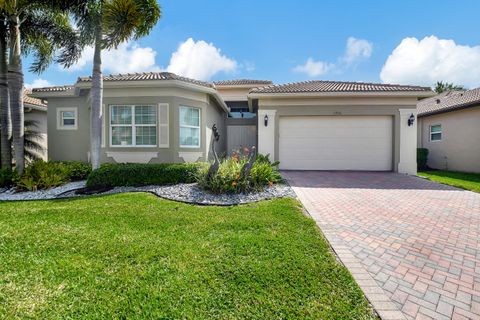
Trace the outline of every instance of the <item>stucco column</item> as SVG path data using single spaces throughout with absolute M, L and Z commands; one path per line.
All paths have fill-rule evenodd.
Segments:
M 417 145 L 417 109 L 399 109 L 400 115 L 400 147 L 398 168 L 398 172 L 413 175 L 417 173 L 416 153 Z M 415 121 L 410 127 L 408 124 L 408 120 L 412 114 L 415 116 Z
M 275 154 L 275 118 L 276 110 L 258 110 L 258 153 L 266 155 L 269 154 L 272 161 L 274 160 Z M 268 121 L 267 126 L 265 126 L 265 116 L 268 116 Z

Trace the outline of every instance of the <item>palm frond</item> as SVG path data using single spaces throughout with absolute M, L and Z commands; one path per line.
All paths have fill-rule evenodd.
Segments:
M 154 27 L 160 17 L 161 13 L 160 8 L 156 0 L 112 0 L 104 4 L 102 14 L 102 28 L 104 35 L 104 40 L 103 47 L 108 49 L 113 47 L 117 47 L 119 44 L 132 38 L 137 39 L 148 34 L 150 30 Z
M 25 16 L 24 22 L 22 24 L 22 46 L 25 53 L 29 54 L 33 53 L 34 61 L 30 68 L 31 72 L 39 73 L 44 71 L 53 61 L 56 61 L 64 66 L 68 67 L 80 58 L 82 48 L 79 41 L 77 33 L 72 26 L 68 15 L 58 10 L 42 11 L 37 9 L 29 12 Z

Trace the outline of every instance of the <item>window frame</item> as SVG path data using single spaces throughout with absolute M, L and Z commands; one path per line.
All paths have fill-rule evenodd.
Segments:
M 156 105 L 152 104 L 110 104 L 109 107 L 109 115 L 108 119 L 109 129 L 109 146 L 112 148 L 154 148 L 158 147 L 158 140 L 159 136 L 158 129 L 158 109 Z M 136 144 L 136 127 L 155 127 L 156 144 L 152 145 L 142 145 Z M 113 145 L 113 127 L 126 127 L 132 128 L 132 145 Z M 136 118 L 135 109 L 138 106 L 144 106 L 153 107 L 155 111 L 155 124 L 136 124 L 135 119 Z M 112 112 L 114 107 L 130 107 L 131 111 L 132 120 L 130 124 L 112 124 Z
M 58 108 L 57 109 L 57 130 L 77 130 L 78 128 L 78 108 L 76 107 L 60 107 Z M 74 118 L 70 117 L 64 118 L 62 114 L 64 113 L 62 112 L 74 112 Z M 65 125 L 63 120 L 65 119 L 73 119 L 75 124 L 71 125 Z
M 432 142 L 438 142 L 443 140 L 443 129 L 441 124 L 434 124 L 429 126 L 429 141 Z M 432 132 L 432 128 L 437 126 L 440 127 L 440 131 L 434 132 Z M 440 139 L 432 139 L 432 135 L 435 134 L 440 134 Z
M 193 149 L 197 149 L 201 148 L 202 137 L 202 109 L 198 107 L 188 106 L 184 105 L 180 105 L 179 108 L 179 118 L 178 122 L 179 126 L 179 147 L 182 148 Z M 199 118 L 199 125 L 197 126 L 183 125 L 181 123 L 181 116 L 180 116 L 182 107 L 183 108 L 192 109 L 194 109 L 198 110 Z M 191 145 L 182 145 L 181 140 L 181 128 L 191 128 L 198 129 L 199 134 L 198 141 L 198 145 L 195 146 Z

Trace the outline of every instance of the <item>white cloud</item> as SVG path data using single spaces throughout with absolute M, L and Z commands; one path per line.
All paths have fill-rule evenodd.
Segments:
M 208 80 L 214 75 L 220 72 L 225 72 L 229 73 L 237 70 L 238 66 L 236 61 L 221 54 L 221 50 L 215 47 L 212 43 L 208 43 L 202 40 L 194 41 L 191 37 L 179 45 L 178 49 L 172 55 L 168 66 L 166 70 L 183 76 L 201 80 Z
M 310 56 L 304 64 L 296 65 L 292 70 L 294 72 L 303 73 L 311 77 L 320 76 L 335 70 L 340 72 L 350 67 L 354 67 L 354 65 L 361 61 L 371 57 L 373 49 L 372 43 L 364 39 L 357 39 L 353 37 L 349 37 L 347 40 L 346 48 L 343 56 L 338 57 L 336 62 L 332 63 L 326 61 L 316 60 Z
M 120 45 L 116 48 L 108 51 L 104 50 L 102 53 L 102 62 L 103 70 L 113 73 L 127 73 L 149 71 L 157 71 L 160 69 L 155 63 L 156 51 L 149 47 L 141 47 L 137 44 L 133 42 L 128 42 Z M 68 71 L 75 71 L 82 70 L 87 67 L 91 67 L 93 60 L 94 51 L 93 47 L 88 47 L 83 50 L 82 56 L 77 63 L 68 69 Z
M 39 78 L 37 78 L 31 83 L 29 83 L 25 84 L 25 87 L 29 89 L 33 88 L 48 87 L 54 85 L 47 80 Z
M 294 72 L 307 74 L 308 76 L 313 77 L 319 76 L 325 74 L 329 71 L 334 67 L 334 65 L 326 62 L 320 61 L 316 61 L 312 58 L 308 58 L 306 62 L 302 65 L 298 65 L 292 69 Z
M 343 59 L 347 64 L 351 64 L 359 61 L 363 59 L 367 59 L 371 57 L 373 49 L 372 43 L 366 40 L 362 39 L 357 39 L 353 37 L 349 37 L 347 40 L 346 50 Z
M 439 39 L 433 35 L 420 40 L 413 38 L 405 38 L 401 42 L 394 50 L 388 58 L 381 71 L 380 76 L 383 82 L 425 85 L 429 86 L 438 81 L 444 81 L 469 87 L 475 87 L 480 86 L 480 46 L 475 46 L 471 47 L 457 44 L 452 40 Z

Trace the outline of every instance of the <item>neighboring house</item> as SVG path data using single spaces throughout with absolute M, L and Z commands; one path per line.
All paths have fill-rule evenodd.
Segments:
M 279 160 L 281 169 L 306 170 L 364 170 L 393 171 L 411 174 L 416 174 L 416 120 L 410 126 L 408 119 L 415 117 L 417 100 L 434 95 L 429 88 L 413 86 L 344 82 L 312 81 L 273 86 L 270 81 L 248 80 L 231 80 L 209 83 L 186 78 L 169 73 L 142 73 L 104 76 L 102 162 L 186 162 L 211 159 L 211 128 L 216 123 L 221 136 L 218 147 L 219 153 L 225 153 L 243 144 L 257 145 L 259 153 L 270 154 L 272 160 Z M 89 160 L 89 104 L 90 78 L 80 78 L 75 85 L 34 89 L 34 95 L 49 101 L 48 120 L 49 157 L 53 160 Z M 251 127 L 240 140 L 237 136 L 242 126 Z
M 432 168 L 457 171 L 474 172 L 480 172 L 480 88 L 471 90 L 465 91 L 454 91 L 446 92 L 428 99 L 421 100 L 417 105 L 418 113 L 418 147 L 429 149 L 428 166 Z
M 38 132 L 39 136 L 38 143 L 43 147 L 43 151 L 39 155 L 43 160 L 47 160 L 48 156 L 47 128 L 47 105 L 43 100 L 30 96 L 32 91 L 28 89 L 24 91 L 24 114 L 25 120 L 30 121 L 34 121 L 35 126 L 31 128 L 34 131 Z

